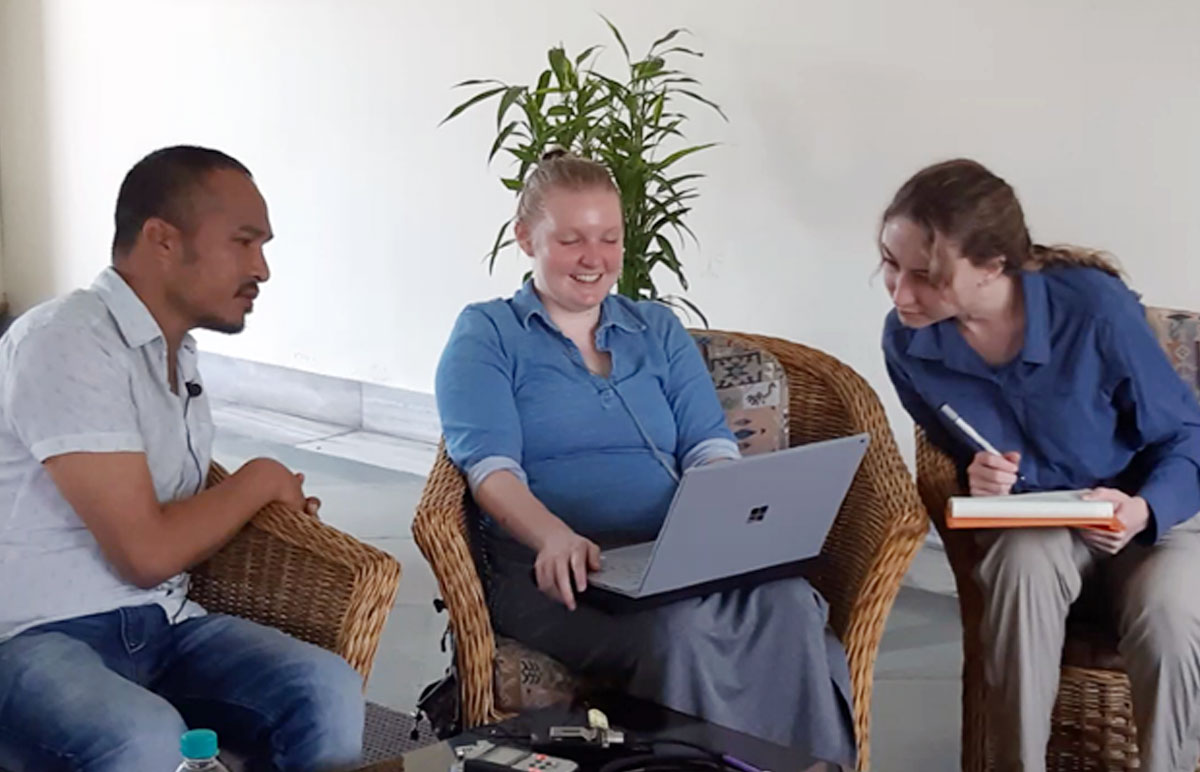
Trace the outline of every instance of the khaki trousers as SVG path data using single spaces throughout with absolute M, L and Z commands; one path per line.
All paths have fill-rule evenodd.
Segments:
M 1200 754 L 1200 515 L 1174 528 L 1152 547 L 1132 542 L 1114 557 L 1092 551 L 1070 528 L 993 530 L 979 535 L 987 551 L 976 572 L 984 595 L 984 626 L 985 672 L 990 691 L 989 719 L 1000 770 L 1044 771 L 1051 716 L 1057 693 L 1068 611 L 1083 589 L 1085 580 L 1105 598 L 1119 633 L 1119 646 L 1130 680 L 1142 767 L 1145 772 L 1194 772 Z

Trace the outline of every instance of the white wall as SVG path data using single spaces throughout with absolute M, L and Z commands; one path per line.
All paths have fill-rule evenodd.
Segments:
M 728 125 L 698 110 L 690 137 L 726 143 L 695 164 L 709 175 L 693 220 L 703 248 L 686 252 L 693 293 L 715 326 L 777 334 L 826 349 L 866 374 L 898 417 L 878 354 L 878 332 L 888 304 L 879 282 L 872 282 L 876 217 L 902 179 L 927 162 L 962 153 L 982 160 L 1017 185 L 1037 239 L 1101 245 L 1119 255 L 1150 303 L 1200 307 L 1200 262 L 1190 252 L 1200 240 L 1200 46 L 1200 4 L 1192 0 L 1011 0 L 1005 3 L 942 0 L 900 4 L 890 0 L 705 2 L 681 0 L 371 2 L 367 0 L 4 0 L 0 148 L 8 292 L 18 309 L 88 281 L 107 262 L 112 204 L 121 176 L 143 153 L 162 145 L 189 141 L 223 148 L 251 166 L 269 202 L 278 238 L 268 251 L 274 271 L 246 333 L 235 338 L 205 335 L 204 346 L 227 354 L 419 390 L 430 390 L 436 358 L 457 311 L 467 302 L 510 292 L 526 266 L 512 253 L 490 279 L 479 259 L 513 204 L 484 163 L 493 119 L 483 112 L 438 129 L 437 122 L 461 96 L 448 86 L 471 76 L 527 81 L 541 68 L 546 47 L 561 40 L 573 51 L 607 38 L 596 9 L 616 20 L 636 50 L 673 25 L 689 27 L 707 57 L 692 68 L 730 117 Z M 908 425 L 898 421 L 900 441 L 907 445 Z

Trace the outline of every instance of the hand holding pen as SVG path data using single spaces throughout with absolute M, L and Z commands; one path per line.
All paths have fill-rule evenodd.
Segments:
M 944 404 L 938 409 L 963 435 L 978 451 L 967 471 L 971 495 L 1008 495 L 1017 482 L 1027 483 L 1026 479 L 1019 471 L 1020 453 L 1015 452 L 1002 453 L 959 415 L 950 405 Z

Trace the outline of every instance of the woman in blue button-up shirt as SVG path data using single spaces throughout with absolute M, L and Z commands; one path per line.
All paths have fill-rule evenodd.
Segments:
M 481 530 L 493 622 L 500 632 L 546 652 L 578 671 L 619 679 L 631 693 L 720 724 L 805 749 L 817 757 L 852 766 L 855 750 L 844 652 L 827 626 L 825 602 L 804 579 L 791 579 L 616 616 L 576 603 L 576 593 L 587 588 L 587 572 L 599 569 L 601 548 L 654 538 L 668 510 L 680 472 L 693 466 L 739 456 L 698 347 L 668 307 L 610 294 L 624 260 L 621 199 L 606 169 L 598 164 L 568 155 L 545 159 L 529 177 L 519 203 L 515 236 L 533 262 L 533 278 L 511 298 L 471 305 L 461 313 L 438 367 L 436 392 L 448 453 L 465 474 L 484 517 Z
M 1013 188 L 975 162 L 957 159 L 924 169 L 904 184 L 885 213 L 879 239 L 885 283 L 896 307 L 887 318 L 883 342 L 888 371 L 905 408 L 934 443 L 953 456 L 972 495 L 1001 495 L 1023 490 L 1092 489 L 1091 497 L 1111 501 L 1124 528 L 1118 533 L 1050 528 L 980 533 L 988 552 L 977 573 L 985 596 L 986 677 L 995 695 L 989 716 L 1001 769 L 1043 770 L 1069 606 L 1079 597 L 1085 579 L 1099 575 L 1100 611 L 1115 621 L 1132 686 L 1143 768 L 1150 770 L 1195 770 L 1200 751 L 1200 448 L 1200 404 L 1167 360 L 1148 325 L 1138 299 L 1105 255 L 1072 247 L 1047 248 L 1032 244 Z M 981 452 L 936 411 L 948 403 L 1003 455 Z

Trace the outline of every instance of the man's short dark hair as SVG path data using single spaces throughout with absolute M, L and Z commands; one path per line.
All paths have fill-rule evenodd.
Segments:
M 127 253 L 134 245 L 147 219 L 154 217 L 160 218 L 185 231 L 190 227 L 190 206 L 193 196 L 208 175 L 217 170 L 228 169 L 251 176 L 249 170 L 237 160 L 217 150 L 194 146 L 173 146 L 154 151 L 138 162 L 126 175 L 120 188 L 115 212 L 114 257 Z

